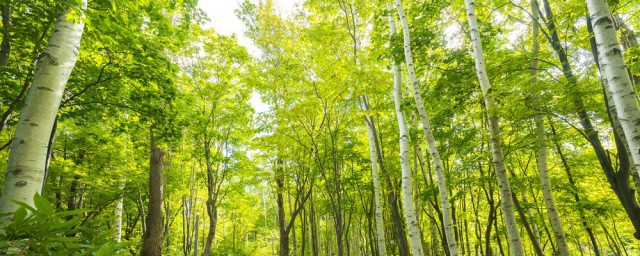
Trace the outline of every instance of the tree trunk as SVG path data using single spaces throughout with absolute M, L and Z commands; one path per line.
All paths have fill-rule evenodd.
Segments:
M 416 256 L 420 256 L 424 254 L 422 243 L 420 228 L 413 202 L 412 176 L 410 162 L 410 156 L 409 133 L 405 117 L 401 107 L 402 103 L 402 88 L 401 73 L 397 64 L 393 66 L 394 77 L 394 100 L 397 119 L 399 127 L 400 159 L 402 174 L 402 183 L 401 187 L 403 199 L 403 205 L 411 249 L 412 255 Z M 402 6 L 401 0 L 396 0 L 396 7 L 399 15 L 402 20 L 403 28 L 405 31 L 405 39 L 407 41 L 408 25 Z M 407 50 L 407 45 L 405 40 L 405 52 Z
M 376 239 L 378 247 L 378 251 L 380 256 L 386 256 L 386 247 L 383 218 L 383 212 L 381 195 L 380 186 L 380 178 L 378 172 L 377 163 L 376 140 L 374 133 L 372 129 L 373 123 L 373 119 L 369 117 L 365 117 L 367 134 L 369 142 L 370 156 L 374 194 L 374 214 L 376 235 Z
M 594 32 L 598 54 L 602 77 L 604 83 L 609 89 L 617 115 L 625 135 L 626 141 L 629 146 L 631 155 L 634 165 L 634 170 L 640 173 L 640 109 L 634 89 L 623 58 L 622 50 L 618 42 L 612 16 L 607 2 L 600 0 L 587 0 L 587 4 Z
M 75 23 L 67 18 L 68 11 L 59 15 L 55 27 L 48 44 L 38 61 L 33 81 L 20 115 L 10 150 L 8 165 L 2 199 L 0 199 L 0 213 L 14 212 L 19 206 L 7 199 L 19 201 L 34 207 L 33 198 L 35 193 L 39 193 L 44 180 L 44 171 L 50 135 L 65 88 L 67 82 L 77 60 L 84 24 L 81 22 Z M 86 8 L 87 1 L 83 1 L 82 8 Z M 7 218 L 1 220 L 6 222 Z
M 434 136 L 432 132 L 430 122 L 428 118 L 420 92 L 419 86 L 416 77 L 410 43 L 410 33 L 407 19 L 401 5 L 401 1 L 396 1 L 397 5 L 398 13 L 402 21 L 404 44 L 404 50 L 407 67 L 414 98 L 423 128 L 423 132 L 429 148 L 435 169 L 439 195 L 442 209 L 443 226 L 448 250 L 452 256 L 458 255 L 458 250 L 454 232 L 454 227 L 451 214 L 451 209 L 447 186 L 441 159 Z M 390 19 L 391 35 L 395 34 L 395 23 L 391 17 Z
M 116 201 L 115 215 L 116 219 L 115 220 L 114 235 L 114 239 L 117 243 L 121 241 L 122 231 L 122 223 L 123 205 L 124 197 L 123 192 L 125 185 L 125 179 L 121 177 L 120 182 L 119 189 L 121 194 L 117 202 Z
M 518 256 L 524 255 L 524 251 L 514 212 L 511 187 L 510 186 L 504 162 L 504 156 L 502 150 L 498 117 L 494 109 L 495 104 L 491 90 L 492 89 L 486 71 L 481 40 L 475 12 L 475 2 L 472 0 L 465 0 L 473 50 L 476 67 L 476 71 L 485 101 L 485 105 L 489 123 L 494 167 L 499 186 L 499 189 L 502 202 L 502 208 L 512 255 Z
M 146 230 L 143 237 L 143 242 L 141 254 L 143 256 L 157 256 L 161 255 L 162 244 L 163 226 L 162 202 L 163 200 L 163 163 L 164 151 L 156 146 L 154 142 L 153 134 L 151 134 L 151 155 L 150 162 L 149 185 L 149 197 L 148 212 L 146 220 Z
M 565 233 L 563 229 L 552 192 L 552 185 L 549 177 L 548 162 L 548 153 L 543 115 L 542 105 L 539 92 L 533 96 L 535 108 L 535 130 L 537 137 L 537 162 L 542 191 L 547 213 L 558 247 L 558 255 L 563 256 L 567 256 L 571 255 L 568 245 Z M 537 75 L 538 71 L 538 58 L 540 49 L 540 45 L 537 41 L 539 37 L 539 27 L 536 22 L 539 18 L 539 14 L 537 10 L 535 2 L 532 0 L 531 3 L 534 22 L 532 22 L 532 60 L 530 72 L 531 78 L 530 83 L 535 86 L 538 81 Z

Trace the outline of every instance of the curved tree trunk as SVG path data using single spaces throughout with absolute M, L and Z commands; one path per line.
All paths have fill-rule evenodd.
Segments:
M 628 145 L 630 149 L 631 156 L 636 172 L 640 172 L 640 109 L 634 89 L 626 68 L 621 48 L 618 42 L 612 16 L 607 2 L 600 0 L 587 0 L 587 4 L 594 32 L 603 82 L 608 88 L 614 105 Z
M 441 159 L 431 127 L 420 92 L 419 86 L 415 75 L 415 71 L 410 43 L 410 34 L 407 20 L 401 5 L 398 0 L 396 1 L 399 15 L 402 21 L 405 58 L 408 70 L 411 86 L 419 115 L 422 123 L 424 136 L 428 144 L 435 169 L 439 195 L 442 209 L 442 215 L 443 227 L 448 248 L 450 255 L 458 255 L 458 250 L 454 232 L 449 195 Z M 392 34 L 395 34 L 395 22 L 390 18 Z
M 547 213 L 558 247 L 558 255 L 563 256 L 567 256 L 571 255 L 565 233 L 563 229 L 552 192 L 551 182 L 549 177 L 548 162 L 548 151 L 542 107 L 539 94 L 535 94 L 533 98 L 535 107 L 535 129 L 537 137 L 537 145 L 538 151 L 537 158 L 537 162 L 542 191 Z M 538 81 L 537 75 L 538 69 L 538 57 L 540 49 L 540 45 L 537 41 L 539 37 L 539 27 L 536 21 L 539 17 L 536 6 L 533 0 L 531 2 L 534 22 L 532 22 L 532 38 L 533 42 L 532 49 L 532 60 L 530 72 L 531 76 L 530 84 L 535 85 Z
M 514 212 L 511 187 L 510 186 L 504 162 L 504 157 L 501 145 L 500 131 L 498 117 L 494 109 L 495 103 L 491 91 L 491 86 L 486 71 L 483 53 L 482 45 L 478 28 L 477 19 L 475 12 L 475 2 L 472 0 L 465 0 L 465 2 L 470 30 L 471 38 L 476 66 L 476 71 L 482 91 L 484 97 L 490 132 L 494 167 L 499 186 L 500 195 L 502 200 L 502 208 L 512 255 L 518 256 L 524 255 L 524 251 Z
M 75 23 L 67 18 L 68 11 L 59 15 L 55 27 L 48 44 L 38 61 L 32 85 L 29 91 L 24 105 L 22 109 L 11 146 L 3 194 L 0 200 L 0 213 L 13 212 L 18 206 L 7 199 L 10 199 L 26 203 L 32 206 L 35 193 L 40 192 L 44 179 L 44 171 L 50 135 L 65 88 L 66 84 L 78 58 L 80 42 L 84 26 L 83 22 Z M 86 8 L 86 0 L 83 3 L 83 8 Z

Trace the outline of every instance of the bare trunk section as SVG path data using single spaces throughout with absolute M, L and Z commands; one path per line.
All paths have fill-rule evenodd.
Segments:
M 48 44 L 38 61 L 32 84 L 21 112 L 12 143 L 9 158 L 2 198 L 0 202 L 0 213 L 13 212 L 18 206 L 10 201 L 10 199 L 26 203 L 33 206 L 33 198 L 35 193 L 40 192 L 44 178 L 44 172 L 50 135 L 65 88 L 66 84 L 78 57 L 80 42 L 84 25 L 82 22 L 76 23 L 66 18 L 68 11 L 59 15 L 55 27 Z M 83 8 L 86 8 L 86 1 L 83 1 Z
M 378 247 L 378 252 L 380 256 L 386 256 L 386 247 L 383 218 L 383 212 L 380 185 L 380 179 L 377 166 L 378 158 L 377 160 L 376 143 L 376 138 L 374 134 L 372 126 L 374 125 L 371 117 L 365 117 L 367 133 L 369 142 L 370 156 L 374 194 L 374 214 L 376 235 L 376 239 Z
M 160 256 L 163 242 L 162 236 L 163 234 L 163 211 L 162 207 L 163 197 L 163 177 L 164 153 L 163 149 L 158 148 L 154 141 L 153 132 L 151 132 L 151 154 L 150 161 L 149 184 L 149 195 L 148 212 L 146 220 L 146 229 L 144 234 L 141 255 L 146 256 Z
M 499 186 L 500 195 L 502 200 L 502 208 L 512 255 L 519 256 L 524 255 L 524 250 L 514 212 L 512 193 L 507 174 L 504 162 L 504 155 L 502 149 L 499 124 L 498 117 L 494 109 L 495 103 L 491 92 L 492 90 L 486 71 L 481 40 L 475 12 L 475 2 L 472 0 L 465 0 L 465 2 L 470 30 L 471 38 L 476 66 L 476 71 L 482 91 L 484 97 L 490 132 L 494 167 Z
M 535 129 L 537 137 L 537 146 L 538 150 L 537 157 L 537 162 L 542 191 L 547 213 L 558 247 L 558 255 L 563 256 L 567 256 L 571 255 L 565 233 L 563 229 L 552 192 L 552 187 L 550 178 L 549 178 L 547 141 L 545 131 L 545 125 L 543 116 L 542 105 L 539 94 L 535 94 L 533 98 L 535 109 Z M 534 1 L 531 2 L 534 22 L 532 22 L 532 60 L 530 72 L 531 78 L 530 83 L 534 86 L 538 81 L 537 75 L 538 71 L 538 57 L 540 49 L 540 45 L 537 40 L 539 39 L 539 26 L 535 21 L 539 19 L 539 15 Z
M 125 186 L 125 179 L 121 178 L 119 187 L 120 193 L 119 199 L 116 203 L 115 214 L 116 220 L 115 218 L 114 233 L 114 239 L 117 243 L 121 241 L 122 231 L 122 225 L 123 205 L 124 197 L 123 193 Z

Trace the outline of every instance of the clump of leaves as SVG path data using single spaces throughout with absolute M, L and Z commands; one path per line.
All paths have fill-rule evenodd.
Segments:
M 7 223 L 0 223 L 0 254 L 14 255 L 114 255 L 124 244 L 95 239 L 99 237 L 93 229 L 81 226 L 86 214 L 92 210 L 80 209 L 56 212 L 50 202 L 39 194 L 35 194 L 34 199 L 35 208 L 22 202 L 12 201 L 20 206 L 15 212 L 1 215 L 0 219 L 13 215 L 11 222 Z

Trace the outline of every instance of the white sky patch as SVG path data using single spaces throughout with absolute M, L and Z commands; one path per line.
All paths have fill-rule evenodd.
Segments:
M 246 26 L 236 15 L 236 11 L 244 0 L 200 0 L 197 6 L 206 13 L 210 21 L 203 26 L 206 28 L 215 28 L 216 32 L 220 34 L 230 36 L 235 34 L 238 39 L 239 44 L 247 48 L 250 54 L 254 56 L 259 55 L 259 51 L 250 39 L 245 36 Z M 295 10 L 296 3 L 301 0 L 274 0 L 276 11 L 286 16 L 292 14 Z M 252 92 L 249 102 L 257 114 L 269 110 L 269 106 L 262 101 L 260 95 L 256 92 Z

